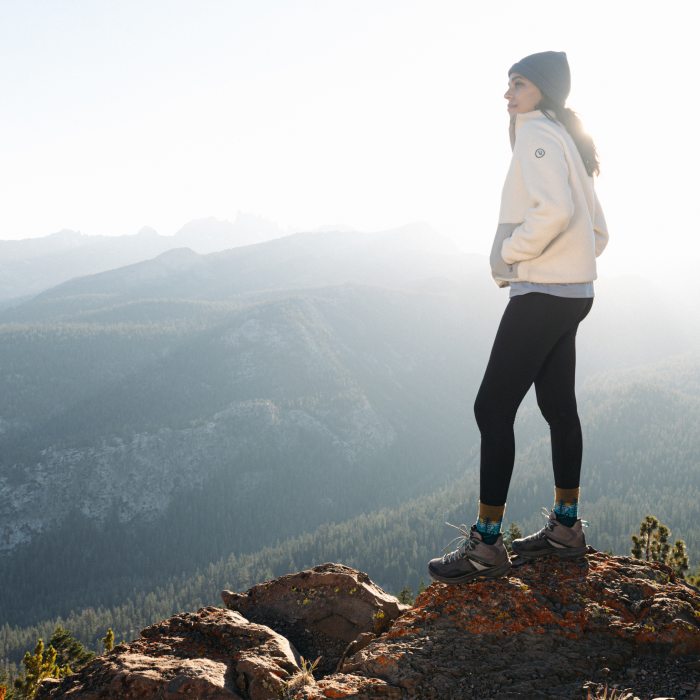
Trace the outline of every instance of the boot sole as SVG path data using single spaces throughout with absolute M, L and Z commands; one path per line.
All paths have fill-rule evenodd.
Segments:
M 491 568 L 487 570 L 468 573 L 460 577 L 443 577 L 433 572 L 428 567 L 428 573 L 433 580 L 445 583 L 452 584 L 466 583 L 471 581 L 498 578 L 507 574 L 511 568 L 510 561 L 499 566 Z
M 535 559 L 550 556 L 555 556 L 560 559 L 570 559 L 579 558 L 585 555 L 587 551 L 587 546 L 575 548 L 559 549 L 549 548 L 544 550 L 530 551 L 531 552 L 520 551 L 514 546 L 512 546 L 513 552 L 524 559 Z

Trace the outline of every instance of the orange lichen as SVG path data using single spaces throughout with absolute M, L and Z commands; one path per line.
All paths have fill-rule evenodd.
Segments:
M 395 624 L 384 636 L 383 638 L 390 639 L 398 638 L 415 634 L 415 630 L 413 630 L 403 625 L 397 625 Z
M 390 656 L 385 654 L 380 654 L 373 658 L 374 661 L 380 665 L 386 665 L 395 664 L 396 658 Z
M 383 677 L 393 684 L 406 673 L 411 677 L 411 664 L 406 662 L 418 650 L 421 655 L 429 654 L 435 638 L 437 651 L 446 640 L 466 635 L 500 638 L 524 633 L 532 635 L 558 635 L 567 641 L 600 636 L 603 647 L 617 638 L 641 647 L 664 645 L 670 654 L 690 654 L 700 652 L 700 598 L 681 583 L 665 577 L 667 572 L 638 562 L 593 553 L 581 562 L 537 561 L 501 579 L 461 585 L 451 585 L 435 582 L 419 595 L 411 608 L 403 612 L 386 632 L 378 637 L 363 651 L 362 672 Z
M 385 681 L 372 677 L 359 677 L 351 675 L 341 676 L 335 675 L 329 678 L 321 680 L 318 685 L 323 695 L 319 696 L 314 695 L 311 697 L 338 698 L 356 697 L 365 690 L 372 686 L 386 686 Z
M 356 694 L 356 689 L 352 688 L 342 689 L 337 687 L 335 688 L 328 688 L 324 689 L 323 693 L 324 697 L 331 698 L 343 698 L 350 697 Z
M 700 615 L 697 602 L 685 603 L 665 600 L 664 596 L 682 593 L 682 585 L 673 582 L 662 565 L 649 566 L 646 562 L 628 562 L 603 555 L 594 555 L 577 565 L 559 561 L 535 562 L 522 572 L 524 580 L 515 575 L 501 579 L 456 586 L 434 582 L 416 598 L 413 608 L 402 615 L 383 637 L 388 640 L 423 634 L 433 627 L 445 625 L 475 634 L 501 635 L 528 631 L 540 634 L 554 632 L 573 640 L 590 630 L 605 627 L 610 634 L 645 643 L 665 642 L 686 648 L 700 646 L 700 631 L 696 625 L 681 619 L 654 627 L 651 621 L 657 617 L 656 607 L 666 610 L 669 605 L 685 605 L 685 617 L 694 622 Z M 632 589 L 634 602 L 643 599 L 643 604 L 632 605 L 630 598 L 619 591 Z

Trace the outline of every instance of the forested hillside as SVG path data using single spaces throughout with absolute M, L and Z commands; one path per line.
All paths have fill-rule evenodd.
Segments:
M 448 484 L 426 495 L 342 521 L 324 523 L 311 532 L 277 540 L 275 544 L 247 554 L 234 553 L 189 574 L 171 577 L 163 586 L 149 591 L 146 580 L 119 605 L 89 608 L 23 628 L 5 624 L 0 630 L 0 657 L 15 661 L 40 636 L 47 638 L 58 623 L 74 632 L 83 642 L 95 648 L 108 627 L 115 629 L 118 638 L 131 639 L 143 626 L 178 611 L 195 609 L 203 604 L 218 604 L 220 589 L 243 590 L 260 581 L 327 561 L 341 562 L 368 572 L 384 588 L 397 593 L 406 585 L 416 590 L 421 580 L 428 581 L 425 565 L 457 532 L 443 523 L 473 523 L 478 496 L 477 457 L 473 449 L 458 468 L 444 469 Z M 692 568 L 700 564 L 700 509 L 697 496 L 700 486 L 696 459 L 700 453 L 700 438 L 695 427 L 700 419 L 700 402 L 695 391 L 700 369 L 700 357 L 684 355 L 649 366 L 590 378 L 581 391 L 581 415 L 586 434 L 582 486 L 582 516 L 590 522 L 586 539 L 597 548 L 621 554 L 630 553 L 631 537 L 646 514 L 653 513 L 672 529 L 672 540 L 683 538 L 688 546 Z M 540 506 L 550 506 L 553 494 L 546 427 L 529 396 L 518 419 L 518 453 L 505 522 L 517 522 L 526 532 L 541 527 Z M 633 442 L 621 438 L 634 434 Z
M 372 522 L 366 514 L 396 507 L 454 481 L 476 498 L 478 434 L 471 409 L 505 300 L 488 276 L 485 260 L 436 245 L 429 228 L 404 228 L 385 236 L 302 234 L 204 257 L 183 249 L 143 263 L 68 282 L 0 314 L 0 622 L 25 626 L 88 607 L 112 606 L 234 554 L 239 558 L 334 522 Z M 691 345 L 692 333 L 659 299 L 648 305 L 643 326 L 620 306 L 633 291 L 628 283 L 622 291 L 605 284 L 581 330 L 580 402 L 586 440 L 584 497 L 598 517 L 598 546 L 620 550 L 647 510 L 683 531 L 693 555 L 697 505 L 697 352 L 648 365 Z M 527 528 L 539 527 L 535 513 L 552 499 L 548 431 L 530 395 L 518 414 L 518 463 L 507 515 Z M 392 589 L 417 584 L 422 560 L 446 534 L 438 513 L 429 540 L 399 568 L 382 571 L 381 544 L 338 551 Z M 300 552 L 294 565 L 308 565 L 311 555 Z
M 311 529 L 332 518 L 344 518 L 419 494 L 439 464 L 454 464 L 475 438 L 475 427 L 466 426 L 469 408 L 460 397 L 473 392 L 471 362 L 460 363 L 459 350 L 466 344 L 465 327 L 449 328 L 458 309 L 440 299 L 382 290 L 342 288 L 250 305 L 215 318 L 208 326 L 186 333 L 156 326 L 139 328 L 41 328 L 42 342 L 26 328 L 14 330 L 2 346 L 5 380 L 19 389 L 2 392 L 6 420 L 2 444 L 4 504 L 0 513 L 7 565 L 1 569 L 0 582 L 10 594 L 3 597 L 3 617 L 40 615 L 69 610 L 86 602 L 113 602 L 151 576 L 164 577 L 231 552 L 252 551 L 277 538 Z M 49 597 L 48 581 L 59 582 L 60 595 Z
M 463 349 L 474 335 L 483 335 L 488 319 L 454 282 L 423 290 L 343 283 L 367 275 L 398 246 L 403 264 L 393 280 L 409 281 L 425 267 L 439 269 L 447 255 L 426 256 L 419 251 L 426 230 L 405 229 L 396 240 L 347 237 L 346 246 L 322 245 L 310 255 L 323 236 L 302 235 L 208 257 L 178 250 L 152 261 L 71 282 L 5 312 L 0 322 L 0 533 L 2 601 L 0 619 L 18 624 L 90 604 L 113 604 L 132 592 L 235 551 L 247 552 L 336 518 L 345 518 L 422 493 L 434 476 L 428 462 L 452 465 L 475 439 L 475 427 L 466 421 L 471 407 L 460 397 L 472 393 L 477 364 L 483 364 L 486 347 L 463 360 Z M 331 275 L 339 285 L 318 286 Z M 377 254 L 368 271 L 365 253 Z

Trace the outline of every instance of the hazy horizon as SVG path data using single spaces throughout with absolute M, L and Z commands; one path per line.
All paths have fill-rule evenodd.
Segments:
M 689 226 L 694 180 L 690 170 L 700 147 L 689 134 L 699 98 L 691 89 L 694 63 L 692 5 L 678 2 L 660 8 L 651 2 L 589 3 L 584 14 L 572 15 L 570 7 L 549 0 L 484 7 L 448 0 L 438 3 L 390 0 L 349 4 L 266 0 L 251 6 L 207 0 L 196 5 L 183 0 L 97 4 L 61 0 L 39 8 L 11 0 L 0 6 L 0 41 L 7 67 L 0 80 L 7 106 L 0 141 L 4 156 L 0 185 L 5 196 L 0 239 L 16 240 L 68 229 L 91 235 L 130 235 L 147 226 L 169 236 L 189 221 L 207 217 L 234 221 L 237 210 L 268 219 L 290 233 L 338 225 L 361 231 L 382 231 L 423 220 L 467 252 L 488 255 L 497 220 L 500 194 L 510 157 L 505 92 L 508 66 L 529 52 L 565 49 L 572 69 L 572 89 L 567 104 L 578 112 L 597 145 L 603 168 L 596 187 L 608 221 L 611 242 L 599 262 L 599 277 L 639 274 L 683 294 L 690 289 L 677 260 L 698 258 L 700 243 Z M 661 93 L 681 92 L 682 102 L 671 118 Z M 635 33 L 629 34 L 629 14 L 634 14 Z
M 634 282 L 642 280 L 648 292 L 648 298 L 642 301 L 664 298 L 674 302 L 679 313 L 691 312 L 694 307 L 694 298 L 691 293 L 692 280 L 671 274 L 667 276 L 661 275 L 653 276 L 647 271 L 639 271 L 632 269 L 613 270 L 607 273 L 601 272 L 599 263 L 599 273 L 594 285 L 598 292 L 607 284 L 627 280 Z M 203 222 L 209 219 L 218 223 L 235 221 L 235 217 L 228 219 L 216 219 L 216 217 L 202 217 L 182 224 L 173 231 L 164 233 L 146 225 L 133 233 L 119 234 L 111 234 L 93 233 L 64 228 L 50 233 L 19 239 L 0 239 L 0 243 L 27 240 L 36 240 L 68 231 L 88 237 L 117 239 L 136 236 L 144 229 L 151 229 L 158 235 L 166 238 L 175 238 L 177 234 L 189 224 Z M 343 224 L 322 224 L 314 228 L 296 231 L 262 216 L 258 217 L 267 223 L 276 224 L 280 227 L 280 235 L 289 236 L 299 233 L 321 233 L 327 231 L 338 231 L 370 235 L 375 234 L 379 235 L 394 230 L 415 225 L 426 224 L 430 226 L 430 222 L 409 222 L 391 229 L 372 231 L 362 231 Z M 488 251 L 467 250 L 460 246 L 460 240 L 446 236 L 458 246 L 459 252 L 468 255 L 478 255 L 484 258 L 483 274 L 485 279 L 490 278 Z M 508 290 L 496 290 L 506 301 L 508 296 Z M 700 328 L 700 324 L 696 321 L 689 326 Z M 244 217 L 247 212 L 237 212 Z M 241 245 L 257 244 L 245 242 Z M 198 253 L 204 255 L 212 251 Z M 181 244 L 179 247 L 192 247 Z M 123 266 L 116 263 L 115 268 Z M 436 243 L 436 249 L 441 247 Z

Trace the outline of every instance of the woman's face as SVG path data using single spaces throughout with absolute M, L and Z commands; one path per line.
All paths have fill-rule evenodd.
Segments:
M 525 113 L 535 110 L 542 98 L 542 94 L 538 87 L 526 78 L 516 73 L 513 73 L 509 76 L 508 89 L 503 97 L 508 100 L 508 111 L 511 116 L 520 113 Z

